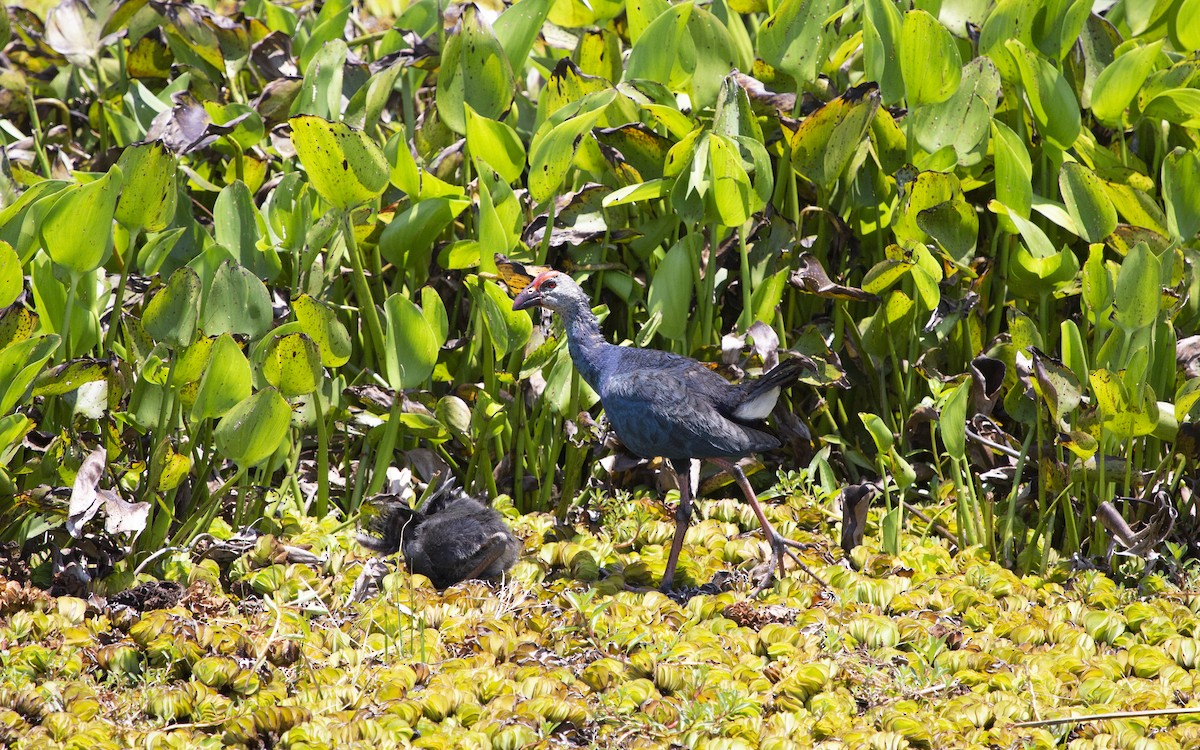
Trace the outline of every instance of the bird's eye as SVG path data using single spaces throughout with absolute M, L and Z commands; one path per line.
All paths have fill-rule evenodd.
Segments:
M 549 291 L 553 290 L 556 286 L 556 282 L 552 279 L 548 279 L 543 281 L 539 288 L 545 291 Z

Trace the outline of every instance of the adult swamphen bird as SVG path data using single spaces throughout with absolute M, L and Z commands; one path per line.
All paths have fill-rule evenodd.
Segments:
M 515 563 L 523 544 L 512 534 L 497 511 L 464 493 L 452 479 L 443 483 L 419 510 L 411 508 L 405 500 L 393 495 L 380 496 L 370 502 L 372 513 L 364 522 L 364 532 L 357 535 L 358 543 L 375 551 L 391 554 L 402 551 L 410 572 L 424 574 L 440 590 L 467 579 L 497 579 Z
M 609 422 L 626 449 L 644 458 L 661 457 L 669 461 L 680 479 L 680 502 L 676 512 L 676 528 L 661 587 L 669 591 L 692 511 L 690 479 L 693 460 L 708 459 L 733 476 L 755 513 L 774 555 L 755 593 L 770 585 L 776 565 L 782 575 L 785 555 L 791 556 L 801 568 L 824 585 L 823 581 L 804 566 L 790 548 L 804 549 L 804 545 L 781 536 L 769 523 L 737 459 L 753 453 L 780 447 L 780 440 L 760 428 L 778 400 L 781 389 L 794 383 L 806 369 L 815 370 L 815 365 L 805 357 L 789 358 L 758 379 L 735 385 L 693 359 L 666 352 L 609 344 L 602 336 L 588 296 L 570 276 L 553 270 L 540 273 L 514 300 L 515 311 L 539 306 L 560 314 L 564 322 L 571 358 L 583 378 L 599 395 Z

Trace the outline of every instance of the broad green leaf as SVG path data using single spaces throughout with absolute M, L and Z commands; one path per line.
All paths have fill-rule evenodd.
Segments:
M 662 315 L 658 331 L 664 338 L 679 340 L 686 338 L 690 316 L 694 274 L 703 244 L 703 236 L 699 233 L 693 233 L 685 236 L 672 246 L 658 265 L 652 278 L 647 296 L 647 310 L 652 315 Z
M 959 163 L 966 163 L 968 155 L 975 151 L 986 137 L 1001 93 L 1001 81 L 998 70 L 987 57 L 979 57 L 963 66 L 961 83 L 952 96 L 943 102 L 919 107 L 911 115 L 914 119 L 913 132 L 919 145 L 931 154 L 947 146 L 952 146 L 957 154 Z
M 1033 31 L 1036 45 L 1042 53 L 1056 63 L 1060 63 L 1079 39 L 1084 25 L 1091 12 L 1092 0 L 1049 0 L 1034 26 Z
M 741 227 L 751 215 L 761 209 L 764 204 L 753 190 L 749 176 L 743 166 L 737 147 L 729 138 L 711 133 L 708 139 L 709 154 L 708 165 L 710 182 L 708 195 L 711 215 L 721 225 L 729 227 Z
M 1146 45 L 1132 48 L 1101 71 L 1091 90 L 1091 108 L 1094 116 L 1103 123 L 1111 127 L 1123 127 L 1125 112 L 1155 67 L 1162 45 L 1162 40 Z
M 918 174 L 916 179 L 908 184 L 902 194 L 898 217 L 894 220 L 894 230 L 897 240 L 901 242 L 909 240 L 923 244 L 928 238 L 920 228 L 917 221 L 920 212 L 948 201 L 964 201 L 958 178 L 951 173 L 924 171 Z
M 826 104 L 806 118 L 791 138 L 792 166 L 797 172 L 825 190 L 829 190 L 841 175 L 854 154 L 867 138 L 867 134 L 880 102 L 879 89 L 873 84 L 868 83 L 853 88 Z
M 429 257 L 435 238 L 463 211 L 472 204 L 466 199 L 431 198 L 417 203 L 391 220 L 380 236 L 379 247 L 381 253 L 389 262 L 402 267 L 406 265 L 411 257 Z
M 1043 13 L 1044 0 L 998 0 L 994 9 L 989 13 L 980 30 L 978 49 L 980 54 L 988 56 L 998 68 L 1007 83 L 1016 83 L 1020 77 L 1015 61 L 1004 47 L 1005 43 L 1014 39 L 1018 40 L 1026 46 L 1033 46 L 1032 30 L 1035 24 L 1031 22 L 1039 13 Z
M 481 161 L 493 169 L 508 183 L 517 183 L 524 169 L 526 160 L 525 149 L 516 131 L 506 124 L 479 115 L 469 104 L 465 104 L 467 146 L 473 159 Z
M 1200 90 L 1189 88 L 1163 91 L 1148 102 L 1142 111 L 1145 118 L 1160 119 L 1173 124 L 1191 128 L 1200 127 Z
M 665 0 L 628 0 L 626 4 L 626 16 L 629 27 L 629 42 L 636 44 L 640 37 L 654 20 L 671 8 L 670 3 Z
M 1090 242 L 1100 242 L 1114 231 L 1117 224 L 1117 215 L 1115 207 L 1107 195 L 1099 178 L 1088 168 L 1076 162 L 1065 162 L 1059 172 L 1059 185 L 1068 211 L 1082 237 Z
M 108 379 L 110 372 L 110 362 L 106 359 L 82 358 L 66 362 L 43 372 L 35 379 L 32 396 L 59 396 L 74 391 L 84 384 Z
M 314 116 L 299 116 L 291 119 L 293 145 L 301 162 L 318 193 L 335 207 L 345 209 L 374 199 L 386 188 L 390 175 L 389 165 L 378 145 L 362 132 L 341 123 L 333 123 Z
M 40 230 L 43 224 L 42 218 L 57 199 L 60 192 L 74 185 L 70 182 L 59 180 L 45 180 L 36 183 L 27 189 L 11 204 L 0 210 L 0 240 L 10 243 L 24 264 L 41 247 Z
M 20 260 L 9 243 L 0 240 L 0 308 L 6 308 L 18 298 L 23 289 L 24 276 Z
M 146 306 L 142 319 L 145 331 L 157 341 L 167 343 L 179 349 L 186 347 L 195 339 L 200 310 L 202 283 L 195 271 L 186 266 L 178 269 L 172 274 L 166 286 L 159 290 Z
M 998 120 L 992 120 L 992 142 L 994 148 L 996 199 L 1007 207 L 1009 211 L 1025 219 L 1029 219 L 1032 203 L 1032 163 L 1029 153 L 1021 139 L 1006 125 Z M 1018 230 L 1006 217 L 1000 222 L 1012 234 Z
M 1033 355 L 1034 384 L 1038 392 L 1045 401 L 1056 423 L 1060 423 L 1079 406 L 1082 398 L 1082 390 L 1074 372 L 1059 362 L 1035 349 Z
M 125 148 L 117 162 L 124 177 L 123 185 L 115 212 L 115 219 L 130 231 L 145 231 L 156 232 L 165 229 L 175 216 L 177 192 L 177 164 L 174 156 L 168 153 L 160 140 Z
M 38 316 L 20 304 L 13 304 L 0 311 L 0 351 L 12 344 L 25 340 L 31 336 L 38 322 Z
M 1102 416 L 1104 427 L 1119 438 L 1126 439 L 1152 433 L 1157 425 L 1159 414 L 1156 403 L 1150 402 L 1153 408 L 1149 410 L 1143 408 L 1141 394 L 1130 394 L 1126 386 L 1119 375 L 1106 369 L 1092 370 L 1089 376 L 1091 392 Z
M 431 286 L 423 286 L 421 290 L 421 306 L 423 315 L 430 325 L 438 341 L 445 342 L 449 334 L 449 322 L 448 315 L 445 305 L 437 291 Z M 513 312 L 510 305 L 509 312 Z
M 974 206 L 961 199 L 953 199 L 919 211 L 916 217 L 916 223 L 919 229 L 935 239 L 950 256 L 959 263 L 968 264 L 973 257 L 978 239 L 979 220 Z
M 626 80 L 645 79 L 663 84 L 673 90 L 682 90 L 689 81 L 695 66 L 695 49 L 687 30 L 687 25 L 694 8 L 693 2 L 684 2 L 674 5 L 667 5 L 655 16 L 638 36 L 632 47 L 626 65 Z M 647 7 L 655 8 L 658 3 L 649 3 Z
M 292 101 L 289 114 L 313 116 L 334 121 L 342 120 L 342 95 L 345 85 L 344 78 L 349 50 L 343 39 L 334 39 L 322 47 L 305 67 L 305 75 L 298 93 Z
M 530 148 L 530 170 L 528 186 L 531 195 L 539 204 L 551 197 L 561 184 L 574 160 L 580 139 L 589 132 L 604 110 L 615 98 L 616 92 L 610 89 L 587 95 L 575 104 L 562 108 L 545 122 L 534 136 Z
M 1017 40 L 1009 40 L 1005 45 L 1016 61 L 1025 95 L 1038 127 L 1039 133 L 1063 150 L 1070 148 L 1078 137 L 1081 129 L 1081 121 L 1078 102 L 1073 91 L 1065 78 L 1049 61 L 1028 49 Z
M 397 391 L 420 386 L 427 381 L 436 365 L 441 344 L 436 333 L 417 305 L 400 294 L 394 294 L 385 302 L 386 330 L 385 373 L 390 386 Z
M 864 66 L 868 79 L 878 82 L 883 103 L 889 106 L 898 103 L 904 96 L 904 82 L 900 65 L 901 29 L 904 19 L 893 0 L 864 0 L 863 36 Z
M 244 469 L 258 465 L 272 456 L 287 437 L 291 419 L 291 409 L 282 396 L 273 388 L 265 388 L 238 403 L 221 419 L 213 433 L 217 450 Z
M 493 30 L 498 41 L 504 50 L 512 70 L 517 73 L 522 69 L 549 13 L 554 4 L 554 0 L 519 0 L 503 11 L 493 24 Z
M 1162 193 L 1165 204 L 1168 228 L 1173 239 L 1182 242 L 1187 242 L 1194 238 L 1200 229 L 1200 158 L 1195 151 L 1185 151 L 1181 146 L 1168 154 L 1162 163 Z
M 947 29 L 928 13 L 922 10 L 912 10 L 905 13 L 901 29 L 900 62 L 907 104 L 912 107 L 943 102 L 950 98 L 959 87 L 962 73 L 962 64 L 956 43 Z
M 895 437 L 882 419 L 877 415 L 865 412 L 859 412 L 858 416 L 870 434 L 879 454 L 886 456 L 893 448 L 895 441 Z
M 599 77 L 608 81 L 619 81 L 624 75 L 624 61 L 621 49 L 621 38 L 611 29 L 591 29 L 583 34 L 571 58 L 583 73 Z
M 1057 253 L 1041 256 L 1036 255 L 1022 245 L 1017 245 L 1010 255 L 1010 262 L 1007 270 L 1011 280 L 1011 293 L 1024 299 L 1037 300 L 1044 295 L 1049 295 L 1062 289 L 1074 281 L 1079 270 L 1079 263 L 1073 251 L 1067 248 Z
M 1084 265 L 1081 277 L 1083 310 L 1091 324 L 1099 327 L 1106 326 L 1111 327 L 1109 312 L 1115 298 L 1113 277 L 1103 258 L 1103 245 L 1092 245 L 1089 249 L 1089 255 Z
M 302 332 L 271 336 L 263 356 L 261 373 L 264 379 L 278 390 L 286 399 L 311 394 L 319 388 L 322 380 L 322 370 L 320 350 L 312 338 Z
M 969 376 L 956 386 L 945 399 L 940 410 L 939 423 L 939 432 L 948 455 L 960 461 L 965 458 L 965 438 L 967 418 L 967 408 L 969 404 L 972 382 Z
M 251 339 L 256 339 L 271 329 L 273 313 L 269 292 L 261 280 L 235 261 L 227 260 L 219 266 L 213 277 L 204 306 L 201 326 L 205 332 L 211 335 L 229 332 L 248 335 Z
M 479 20 L 477 7 L 467 4 L 462 13 L 459 32 L 448 37 L 441 58 L 441 66 L 437 79 L 436 100 L 438 113 L 443 123 L 460 136 L 466 132 L 464 104 L 469 104 L 479 115 L 497 121 L 507 112 L 512 103 L 515 86 L 512 66 L 503 47 L 489 26 Z
M 665 179 L 657 179 L 646 182 L 628 186 L 614 191 L 604 198 L 603 205 L 607 208 L 633 203 L 660 198 L 670 192 L 672 181 Z
M 673 143 L 642 124 L 628 123 L 619 127 L 595 130 L 594 134 L 599 142 L 616 150 L 621 154 L 626 164 L 636 170 L 643 181 L 650 181 L 662 177 L 666 157 Z
M 348 361 L 352 352 L 352 342 L 345 327 L 330 308 L 320 301 L 306 294 L 302 294 L 292 302 L 293 311 L 305 332 L 319 347 L 321 354 L 321 361 L 324 366 L 334 368 L 339 367 Z
M 283 268 L 275 250 L 268 245 L 260 250 L 259 242 L 266 232 L 265 224 L 254 203 L 249 188 L 239 180 L 232 183 L 222 190 L 215 203 L 213 211 L 215 240 L 224 248 L 243 266 L 261 279 L 274 280 Z
M 837 36 L 827 27 L 844 5 L 836 0 L 782 0 L 771 15 L 760 25 L 757 36 L 757 51 L 760 57 L 771 66 L 788 74 L 798 83 L 814 83 Z
M 55 263 L 76 276 L 99 268 L 111 256 L 113 239 L 112 230 L 113 218 L 123 179 L 120 168 L 114 165 L 105 176 L 90 183 L 76 186 L 63 191 L 46 213 L 42 221 L 41 234 L 45 248 Z
M 611 89 L 613 85 L 608 81 L 599 77 L 583 74 L 570 58 L 562 58 L 555 67 L 547 82 L 538 94 L 538 128 L 563 107 L 578 102 L 588 95 Z
M 1168 24 L 1173 44 L 1179 51 L 1193 52 L 1200 49 L 1200 0 L 1182 0 L 1177 9 L 1168 16 Z
M 497 283 L 481 279 L 479 283 L 483 292 L 480 300 L 483 306 L 485 322 L 498 359 L 524 347 L 532 333 L 532 320 L 529 315 L 512 309 L 512 300 L 504 289 Z
M 249 397 L 252 389 L 252 375 L 250 365 L 241 349 L 229 333 L 222 333 L 213 344 L 207 365 L 199 382 L 197 393 L 191 410 L 190 419 L 195 422 L 208 418 L 221 417 L 240 402 Z
M 301 71 L 306 72 L 310 61 L 331 42 L 342 40 L 352 7 L 350 0 L 327 0 L 321 7 L 310 35 L 298 54 L 298 60 Z
M 1121 264 L 1116 283 L 1115 311 L 1114 318 L 1118 326 L 1128 331 L 1151 325 L 1157 320 L 1162 299 L 1160 261 L 1144 243 L 1138 243 L 1129 253 Z
M 54 335 L 32 337 L 11 345 L 0 351 L 0 413 L 10 414 L 17 404 L 23 402 L 34 380 L 59 346 L 59 337 Z

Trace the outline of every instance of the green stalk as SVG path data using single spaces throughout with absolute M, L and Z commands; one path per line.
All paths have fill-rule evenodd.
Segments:
M 313 403 L 316 419 L 318 445 L 317 454 L 317 468 L 318 490 L 316 505 L 313 513 L 318 519 L 326 517 L 329 507 L 329 482 L 328 431 L 321 404 L 321 394 L 319 388 L 313 392 Z
M 748 220 L 739 231 L 740 279 L 742 294 L 743 311 L 739 324 L 740 330 L 746 331 L 754 321 L 754 312 L 752 308 L 752 291 L 750 287 L 750 268 L 746 236 L 752 225 L 752 220 Z
M 380 442 L 370 482 L 366 494 L 373 495 L 381 491 L 386 477 L 386 471 L 392 459 L 398 438 L 400 417 L 403 412 L 403 393 L 396 391 L 394 398 L 394 402 Z
M 127 251 L 123 260 L 122 272 L 115 296 L 112 315 L 110 319 L 109 326 L 103 339 L 102 352 L 107 352 L 111 350 L 116 330 L 120 323 L 123 300 L 131 267 L 133 263 L 136 243 L 140 228 L 135 228 L 129 231 L 129 241 Z
M 365 321 L 370 343 L 374 350 L 376 371 L 382 371 L 385 348 L 383 331 L 371 292 L 364 273 L 361 254 L 355 238 L 349 209 L 343 212 L 342 230 L 353 272 L 352 279 L 356 296 Z
M 60 342 L 60 351 L 65 359 L 69 359 L 71 355 L 71 350 L 69 344 L 69 337 L 71 326 L 72 312 L 75 306 L 78 285 L 80 278 L 79 274 L 72 272 L 66 300 L 62 325 L 61 329 L 62 333 L 62 339 Z

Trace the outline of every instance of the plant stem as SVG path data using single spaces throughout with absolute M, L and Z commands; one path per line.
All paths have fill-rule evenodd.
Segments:
M 115 332 L 120 323 L 123 300 L 131 268 L 133 264 L 136 242 L 141 228 L 130 229 L 127 251 L 122 261 L 122 270 L 120 280 L 117 288 L 108 328 L 103 339 L 102 352 L 110 352 L 115 336 Z
M 321 404 L 321 398 L 320 387 L 312 395 L 316 421 L 318 445 L 317 450 L 317 474 L 318 490 L 316 506 L 313 513 L 318 519 L 323 518 L 328 513 L 329 505 L 329 478 L 328 431 Z
M 370 343 L 374 351 L 376 371 L 382 371 L 385 348 L 383 331 L 372 295 L 364 273 L 361 254 L 354 235 L 350 212 L 348 208 L 343 214 L 342 230 L 353 272 L 352 279 L 356 296 L 365 321 Z
M 69 345 L 69 338 L 71 326 L 72 312 L 74 310 L 78 284 L 81 276 L 76 272 L 72 272 L 66 300 L 63 319 L 61 328 L 62 334 L 62 339 L 60 342 L 60 351 L 64 360 L 70 358 L 71 354 L 71 349 Z

